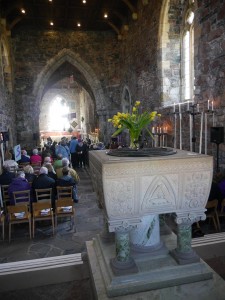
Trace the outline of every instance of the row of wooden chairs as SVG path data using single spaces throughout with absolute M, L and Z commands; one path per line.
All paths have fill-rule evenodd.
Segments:
M 220 219 L 221 218 L 225 216 L 225 199 L 222 200 L 220 207 L 218 207 L 218 200 L 216 199 L 207 202 L 206 207 L 207 211 L 206 212 L 206 220 L 209 219 L 209 221 L 212 220 L 214 228 L 216 232 L 221 232 Z M 198 221 L 197 226 L 199 229 L 200 227 L 200 225 Z
M 73 204 L 72 193 L 72 187 L 57 187 L 57 199 L 55 202 L 55 208 L 53 211 L 52 202 L 52 189 L 37 189 L 35 190 L 37 202 L 33 202 L 31 207 L 30 196 L 30 190 L 25 191 L 15 192 L 13 193 L 15 205 L 8 205 L 7 204 L 5 214 L 1 212 L 2 234 L 4 240 L 4 232 L 5 216 L 6 214 L 9 226 L 9 242 L 11 239 L 11 226 L 14 224 L 25 223 L 29 223 L 29 232 L 30 238 L 35 235 L 35 231 L 36 221 L 51 220 L 53 234 L 54 236 L 54 231 L 57 226 L 57 219 L 59 218 L 70 217 L 71 227 L 74 223 L 75 211 Z

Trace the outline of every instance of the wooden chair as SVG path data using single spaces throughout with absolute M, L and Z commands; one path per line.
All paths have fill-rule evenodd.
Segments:
M 221 203 L 221 207 L 219 211 L 218 212 L 218 216 L 219 218 L 224 217 L 225 217 L 225 198 L 224 198 Z
M 36 199 L 37 202 L 50 202 L 51 204 L 52 198 L 52 188 L 48 188 L 44 189 L 35 189 Z
M 207 209 L 206 216 L 206 220 L 207 218 L 212 219 L 216 232 L 221 231 L 219 219 L 217 211 L 218 204 L 218 200 L 216 198 L 215 200 L 209 201 L 207 202 L 206 209 Z
M 7 214 L 7 206 L 10 205 L 10 200 L 8 192 L 9 185 L 2 185 L 1 188 L 2 193 L 3 205 L 4 210 Z
M 57 198 L 60 199 L 68 198 L 72 199 L 72 193 L 73 187 L 71 186 L 58 186 L 56 187 L 57 189 Z
M 7 211 L 9 227 L 9 243 L 11 240 L 11 225 L 14 224 L 27 223 L 29 224 L 29 228 L 30 240 L 31 238 L 31 215 L 26 204 L 17 204 L 19 205 L 11 206 L 7 206 Z
M 2 239 L 4 242 L 5 232 L 5 217 L 3 211 L 0 210 L 0 223 L 2 227 Z
M 13 192 L 13 196 L 15 205 L 19 205 L 24 204 L 22 205 L 27 205 L 29 212 L 30 210 L 30 190 L 26 190 L 22 191 L 17 191 Z
M 55 227 L 57 227 L 57 219 L 60 218 L 70 217 L 71 227 L 72 228 L 74 224 L 75 212 L 75 210 L 73 200 L 72 198 L 63 198 L 65 199 L 59 198 L 61 199 L 56 200 L 55 205 Z
M 51 203 L 47 202 L 38 202 L 32 204 L 33 211 L 33 215 L 32 220 L 33 218 L 33 238 L 35 234 L 35 225 L 36 221 L 42 221 L 51 220 L 53 233 L 54 236 L 54 216 L 52 208 Z

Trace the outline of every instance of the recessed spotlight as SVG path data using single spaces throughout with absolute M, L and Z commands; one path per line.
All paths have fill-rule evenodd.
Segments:
M 25 14 L 26 13 L 25 9 L 22 8 L 21 11 L 21 13 Z
M 104 13 L 104 17 L 105 19 L 108 18 L 108 14 L 106 13 Z
M 55 24 L 51 21 L 50 20 L 50 25 L 53 26 Z
M 77 24 L 77 27 L 81 27 L 81 23 L 79 21 Z

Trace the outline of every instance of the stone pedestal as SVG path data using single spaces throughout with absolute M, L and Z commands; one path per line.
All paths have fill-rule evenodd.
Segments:
M 136 254 L 134 261 L 139 272 L 130 274 L 125 273 L 118 276 L 113 272 L 110 263 L 115 255 L 115 243 L 109 244 L 102 243 L 101 239 L 98 235 L 93 241 L 86 242 L 91 274 L 96 295 L 96 299 L 101 300 L 105 300 L 112 297 L 119 300 L 126 299 L 156 299 L 157 294 L 159 299 L 186 299 L 185 295 L 189 297 L 191 292 L 186 291 L 187 284 L 196 284 L 194 292 L 196 296 L 199 292 L 197 282 L 199 282 L 199 287 L 203 286 L 201 281 L 205 281 L 204 288 L 207 289 L 209 285 L 215 291 L 215 289 L 210 281 L 212 278 L 212 270 L 202 261 L 192 264 L 180 265 L 168 254 L 161 254 L 153 256 L 146 253 Z M 169 250 L 173 249 L 176 244 L 176 236 L 172 233 L 170 236 L 162 237 L 163 242 Z M 179 291 L 184 290 L 183 298 L 176 297 L 175 287 L 179 285 Z M 205 295 L 202 287 L 200 292 Z M 165 294 L 162 298 L 158 295 Z M 199 299 L 191 297 L 193 299 Z
M 111 257 L 103 260 L 108 260 L 114 275 L 125 276 L 135 272 L 139 279 L 140 291 L 145 287 L 145 281 L 143 271 L 143 266 L 138 265 L 139 257 L 137 253 L 152 253 L 156 255 L 142 255 L 141 260 L 145 257 L 144 265 L 151 269 L 152 258 L 161 255 L 166 255 L 166 260 L 169 265 L 173 257 L 178 264 L 186 265 L 196 263 L 196 269 L 199 264 L 199 258 L 191 248 L 191 227 L 192 223 L 205 218 L 205 207 L 210 190 L 213 171 L 213 159 L 209 156 L 178 150 L 175 155 L 158 157 L 119 157 L 109 156 L 103 151 L 92 151 L 89 155 L 90 166 L 93 183 L 106 214 L 109 232 L 115 232 L 115 244 L 110 253 Z M 175 213 L 178 226 L 177 246 L 170 250 L 172 257 L 168 255 L 168 249 L 164 248 L 159 234 L 159 215 L 167 213 Z M 170 277 L 170 273 L 164 269 L 162 275 Z M 154 288 L 155 284 L 149 284 L 147 288 Z M 136 282 L 137 277 L 127 279 Z M 164 277 L 164 282 L 171 282 Z M 149 215 L 152 219 L 149 225 Z M 179 276 L 175 279 L 179 282 Z M 130 241 L 132 250 L 130 252 Z M 199 275 L 193 278 L 200 278 Z M 161 247 L 164 250 L 160 252 Z

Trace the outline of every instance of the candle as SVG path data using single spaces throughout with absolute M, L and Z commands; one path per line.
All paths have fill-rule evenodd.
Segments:
M 199 104 L 197 104 L 197 111 L 199 114 Z
M 190 113 L 189 118 L 190 132 L 190 151 L 192 152 L 193 151 L 192 144 L 192 116 Z
M 200 135 L 199 150 L 199 154 L 203 153 L 202 152 L 202 140 L 203 126 L 203 112 L 201 112 L 201 120 L 200 131 Z
M 205 154 L 207 154 L 207 113 L 205 113 Z
M 209 109 L 209 99 L 208 101 L 208 111 Z
M 213 102 L 212 100 L 212 112 L 213 110 L 214 100 Z
M 174 115 L 174 147 L 176 150 L 176 130 L 177 132 L 176 125 L 177 116 L 175 113 Z
M 179 115 L 180 123 L 180 150 L 182 150 L 182 114 L 180 111 Z M 180 104 L 179 106 L 179 111 L 180 109 Z

